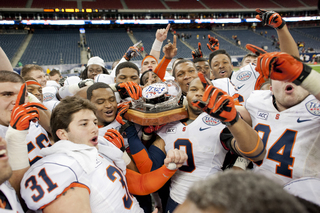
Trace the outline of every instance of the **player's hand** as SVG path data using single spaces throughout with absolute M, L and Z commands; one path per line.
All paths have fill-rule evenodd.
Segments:
M 11 115 L 10 125 L 13 129 L 20 130 L 27 130 L 29 129 L 30 121 L 33 120 L 39 120 L 39 112 L 38 108 L 43 110 L 47 110 L 47 108 L 41 104 L 33 102 L 25 103 L 26 88 L 26 84 L 23 84 L 20 89 L 15 105 L 13 108 Z
M 263 26 L 267 25 L 276 29 L 281 29 L 285 25 L 285 21 L 283 20 L 279 14 L 273 11 L 268 11 L 263 9 L 257 8 L 256 11 L 259 14 L 255 17 L 261 21 Z
M 123 152 L 125 151 L 124 140 L 122 136 L 117 130 L 113 129 L 108 129 L 104 136 L 105 140 L 106 139 L 121 150 Z
M 252 52 L 256 55 L 259 56 L 268 52 L 252 44 L 246 44 L 246 49 L 247 49 Z
M 94 84 L 94 80 L 90 79 L 87 79 L 83 80 L 78 83 L 78 87 L 81 88 L 85 87 L 86 86 L 92 86 L 90 85 Z
M 228 126 L 232 125 L 239 120 L 239 116 L 235 108 L 235 103 L 233 97 L 229 96 L 226 92 L 211 85 L 206 88 L 206 89 L 203 96 L 202 101 L 197 100 L 193 101 L 192 105 L 197 107 L 208 113 L 210 115 L 218 119 L 223 123 Z
M 156 33 L 156 39 L 161 42 L 163 42 L 166 38 L 167 40 L 167 35 L 170 28 L 170 24 L 169 23 L 165 29 L 158 29 Z
M 187 161 L 188 157 L 185 151 L 176 149 L 172 149 L 174 150 L 169 150 L 167 153 L 167 155 L 164 161 L 164 164 L 168 169 L 173 170 L 180 168 L 183 164 Z
M 203 56 L 203 54 L 201 50 L 201 44 L 202 43 L 198 42 L 198 48 L 192 51 L 192 55 L 193 59 L 198 58 L 202 58 Z
M 142 95 L 142 90 L 140 86 L 137 83 L 133 82 L 125 82 L 123 83 L 119 83 L 115 86 L 117 90 L 118 91 L 121 98 L 124 99 L 128 97 L 130 97 L 135 100 L 139 99 Z
M 198 77 L 199 77 L 202 84 L 205 90 L 209 85 L 212 85 L 210 81 L 211 80 L 208 80 L 202 72 L 198 72 Z
M 140 55 L 138 47 L 134 46 L 130 46 L 132 47 L 129 47 L 127 51 L 124 55 L 123 57 L 128 61 L 132 60 L 131 59 L 131 58 L 136 57 Z
M 161 128 L 167 124 L 163 124 L 161 125 L 152 126 L 150 125 L 151 126 L 146 126 L 143 128 L 143 132 L 146 134 L 152 134 L 152 133 L 157 131 Z
M 176 46 L 177 46 L 177 37 L 175 34 L 173 38 L 173 43 L 169 43 L 167 44 L 163 47 L 163 51 L 165 58 L 170 59 L 171 59 L 177 55 L 177 50 L 178 50 Z
M 210 36 L 209 34 L 208 36 L 209 42 L 207 44 L 208 49 L 213 52 L 213 51 L 218 50 L 219 50 L 219 43 L 218 39 L 214 39 L 216 38 Z
M 116 119 L 120 124 L 124 125 L 128 122 L 127 121 L 124 117 L 124 114 L 128 111 L 129 107 L 130 107 L 129 102 L 125 102 L 125 103 L 118 104 L 117 109 L 117 114 Z
M 266 78 L 270 78 L 276 80 L 291 82 L 295 83 L 296 85 L 300 85 L 303 81 L 311 72 L 312 68 L 304 64 L 296 59 L 290 55 L 286 53 L 278 52 L 268 53 L 258 57 L 256 71 L 257 71 Z

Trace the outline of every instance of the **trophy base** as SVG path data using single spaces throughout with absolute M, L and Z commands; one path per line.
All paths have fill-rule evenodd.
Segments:
M 140 111 L 133 109 L 129 109 L 124 115 L 125 118 L 130 121 L 134 123 L 136 123 L 142 126 L 148 126 L 152 125 L 153 126 L 160 125 L 188 118 L 188 114 L 184 107 L 180 107 L 182 108 L 178 108 L 156 113 L 148 113 Z

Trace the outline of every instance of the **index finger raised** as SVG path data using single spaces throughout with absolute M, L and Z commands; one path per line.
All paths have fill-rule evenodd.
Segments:
M 166 28 L 166 29 L 167 34 L 170 28 L 171 24 L 169 23 Z
M 18 106 L 16 105 L 21 105 L 25 103 L 26 88 L 26 84 L 24 83 L 21 87 L 17 97 L 16 104 L 14 105 Z

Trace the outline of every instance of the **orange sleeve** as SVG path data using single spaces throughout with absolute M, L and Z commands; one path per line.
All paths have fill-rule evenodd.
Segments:
M 165 165 L 164 165 L 158 169 L 148 173 L 144 174 L 140 174 L 134 171 L 127 169 L 126 170 L 126 177 L 129 190 L 130 193 L 136 195 L 147 195 L 156 191 L 160 189 L 173 175 L 177 170 L 171 170 L 167 169 Z
M 142 150 L 135 154 L 132 154 L 132 156 L 136 165 L 136 166 L 141 174 L 147 173 L 150 172 L 153 165 L 153 163 L 151 159 L 149 158 L 148 154 L 145 149 L 142 149 Z
M 164 78 L 166 73 L 166 69 L 171 60 L 172 59 L 168 59 L 164 57 L 163 57 L 159 64 L 157 66 L 154 71 L 154 73 L 158 75 L 159 78 L 163 81 L 164 81 Z

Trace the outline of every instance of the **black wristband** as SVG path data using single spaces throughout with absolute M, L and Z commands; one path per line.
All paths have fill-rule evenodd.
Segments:
M 280 26 L 275 29 L 282 29 L 286 23 L 284 19 L 282 19 L 282 22 Z
M 312 69 L 311 67 L 305 64 L 303 64 L 303 69 L 300 75 L 297 79 L 293 81 L 294 84 L 299 85 L 305 80 L 310 73 L 311 73 Z

